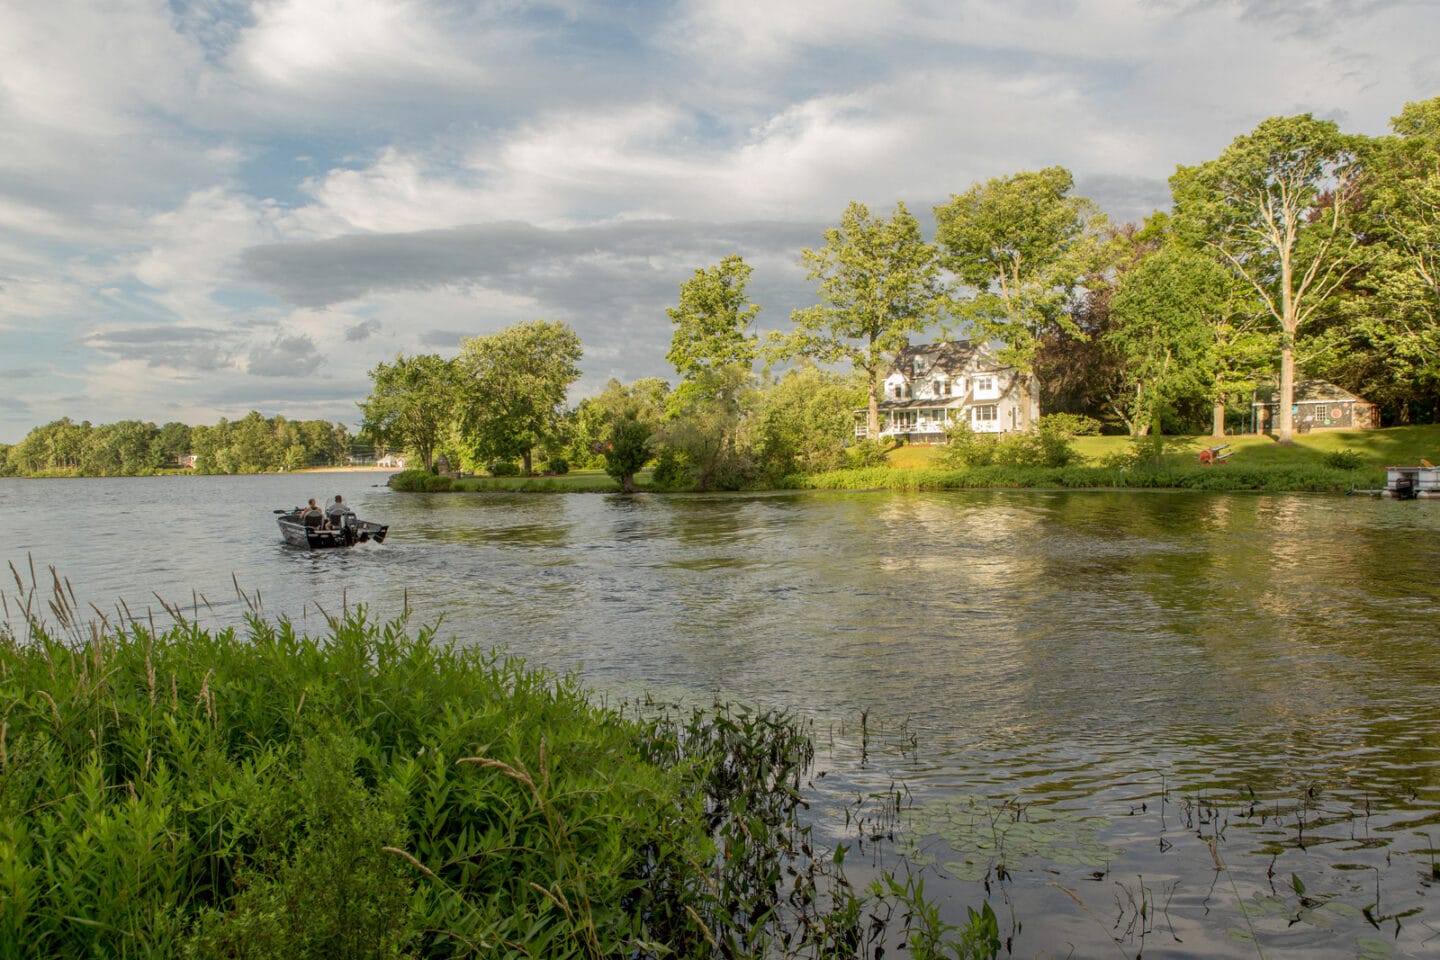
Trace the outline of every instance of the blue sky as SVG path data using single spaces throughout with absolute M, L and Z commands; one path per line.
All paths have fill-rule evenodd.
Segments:
M 531 319 L 565 320 L 586 344 L 577 396 L 598 391 L 609 377 L 667 376 L 668 318 L 681 281 L 733 252 L 750 262 L 761 329 L 780 329 L 814 294 L 796 260 L 854 199 L 885 215 L 902 199 L 930 230 L 932 206 L 984 179 L 1060 163 L 1114 220 L 1138 219 L 1169 202 L 1166 181 L 1177 165 L 1204 162 L 1267 116 L 1312 112 L 1357 133 L 1381 134 L 1404 103 L 1440 95 L 1440 3 L 1379 0 L 708 0 L 610 3 L 453 0 L 0 0 L 0 443 L 56 418 L 211 422 L 250 411 L 355 423 L 371 367 L 400 353 L 456 353 L 460 339 Z

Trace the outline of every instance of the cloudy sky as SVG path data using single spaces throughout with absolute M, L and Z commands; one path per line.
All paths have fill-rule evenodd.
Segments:
M 692 271 L 737 252 L 751 264 L 762 329 L 780 328 L 814 293 L 795 261 L 854 199 L 885 215 L 902 199 L 930 231 L 932 206 L 988 178 L 1060 163 L 1114 219 L 1137 219 L 1168 203 L 1167 179 L 1177 165 L 1204 162 L 1267 116 L 1312 112 L 1357 133 L 1381 134 L 1405 102 L 1440 95 L 1440 2 L 1426 0 L 552 0 L 0 0 L 0 443 L 56 418 L 211 422 L 250 411 L 355 423 L 369 368 L 400 353 L 457 353 L 459 340 L 534 318 L 569 322 L 586 344 L 578 396 L 597 391 L 609 377 L 668 376 L 666 314 Z

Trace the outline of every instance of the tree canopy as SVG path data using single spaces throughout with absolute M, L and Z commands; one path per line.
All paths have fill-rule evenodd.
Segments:
M 998 360 L 1019 370 L 1023 415 L 1029 417 L 1029 383 L 1045 332 L 1057 326 L 1073 337 L 1082 335 L 1067 310 L 1074 292 L 1096 257 L 1104 216 L 1088 199 L 1070 196 L 1074 178 L 1064 168 L 1052 167 L 1035 172 L 1024 172 L 978 184 L 934 210 L 941 261 L 957 282 L 951 309 L 984 338 L 1001 342 Z
M 1206 250 L 1252 288 L 1280 330 L 1279 409 L 1277 436 L 1282 443 L 1291 440 L 1296 334 L 1342 282 L 1348 270 L 1346 254 L 1354 244 L 1353 207 L 1360 171 L 1355 138 L 1342 134 L 1334 123 L 1306 115 L 1265 119 L 1252 133 L 1236 138 L 1216 159 L 1194 167 L 1181 167 L 1171 179 L 1177 229 L 1182 237 Z
M 868 392 L 868 426 L 870 437 L 879 434 L 878 406 L 881 380 L 895 354 L 908 344 L 909 335 L 922 332 L 937 316 L 943 298 L 934 248 L 923 239 L 918 222 L 900 202 L 889 219 L 875 218 L 864 204 L 852 202 L 844 213 L 839 226 L 825 230 L 823 247 L 802 250 L 801 259 L 810 279 L 818 281 L 819 304 L 792 312 L 793 332 L 771 342 L 775 357 L 803 357 L 824 364 L 847 361 L 863 376 Z
M 464 436 L 479 460 L 521 460 L 525 474 L 532 473 L 532 451 L 544 441 L 554 438 L 570 385 L 580 376 L 578 363 L 583 354 L 581 340 L 564 322 L 537 320 L 514 325 L 492 335 L 464 338 L 457 363 L 461 378 L 460 419 Z

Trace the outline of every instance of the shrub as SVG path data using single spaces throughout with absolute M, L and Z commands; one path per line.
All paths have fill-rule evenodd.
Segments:
M 662 489 L 680 489 L 690 485 L 691 481 L 688 459 L 681 453 L 672 448 L 666 447 L 660 453 L 655 463 L 651 476 L 652 484 Z
M 393 490 L 408 492 L 445 492 L 453 489 L 452 478 L 434 474 L 422 469 L 415 469 L 401 472 L 392 476 L 389 481 L 389 485 Z
M 555 455 L 546 460 L 542 466 L 543 471 L 550 474 L 559 475 L 563 475 L 568 474 L 570 467 L 568 460 L 563 456 Z
M 1039 423 L 1041 429 L 1069 436 L 1098 436 L 1102 425 L 1098 419 L 1084 415 L 1069 413 L 1054 413 L 1041 417 Z
M 849 467 L 853 469 L 863 469 L 875 467 L 883 467 L 888 465 L 887 449 L 881 441 L 867 438 L 856 442 L 848 450 L 847 454 Z
M 486 466 L 487 473 L 495 477 L 511 477 L 520 475 L 521 469 L 519 465 L 513 461 L 499 460 L 494 460 Z
M 1355 470 L 1364 468 L 1367 464 L 1366 458 L 1358 452 L 1350 449 L 1337 450 L 1324 453 L 1323 460 L 1324 465 L 1333 469 L 1346 470 Z

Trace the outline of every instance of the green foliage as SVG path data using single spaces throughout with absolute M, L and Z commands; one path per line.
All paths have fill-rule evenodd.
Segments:
M 391 477 L 388 484 L 393 490 L 409 492 L 445 492 L 453 489 L 453 482 L 450 477 L 439 475 L 427 470 L 414 469 L 401 472 Z
M 843 876 L 844 845 L 829 850 L 799 815 L 813 750 L 809 729 L 786 714 L 718 704 L 706 709 L 645 703 L 623 711 L 593 705 L 575 679 L 527 670 L 520 660 L 407 632 L 403 621 L 377 625 L 361 611 L 331 620 L 328 635 L 314 639 L 253 616 L 244 631 L 201 631 L 170 608 L 177 625 L 158 635 L 139 623 L 85 626 L 57 574 L 50 598 L 14 571 L 22 596 L 6 610 L 52 610 L 60 627 L 29 619 L 0 627 L 0 692 L 6 703 L 0 766 L 0 956 L 322 958 L 669 956 L 683 958 L 853 955 L 881 930 L 860 922 L 868 907 Z
M 543 463 L 542 468 L 546 473 L 557 475 L 564 475 L 568 473 L 570 469 L 569 461 L 563 456 L 559 455 L 553 455 Z
M 1177 236 L 1191 246 L 1205 249 L 1254 292 L 1279 331 L 1280 394 L 1278 436 L 1283 443 L 1291 440 L 1296 335 L 1341 286 L 1352 268 L 1347 255 L 1357 241 L 1353 214 L 1361 184 L 1360 141 L 1341 133 L 1335 124 L 1306 115 L 1263 120 L 1251 133 L 1235 139 L 1216 159 L 1195 167 L 1181 167 L 1171 178 Z
M 675 328 L 666 358 L 684 379 L 699 371 L 736 364 L 750 367 L 758 353 L 758 337 L 748 331 L 761 307 L 749 302 L 746 288 L 753 269 L 737 255 L 731 255 L 709 269 L 696 270 L 692 278 L 681 285 L 679 305 L 665 309 Z
M 368 373 L 372 381 L 371 393 L 359 405 L 363 414 L 363 431 L 377 443 L 411 451 L 418 455 L 424 468 L 429 469 L 440 446 L 450 431 L 455 414 L 455 400 L 458 384 L 458 371 L 455 363 L 434 354 L 422 354 L 407 358 L 398 354 L 393 364 L 380 363 Z
M 66 418 L 35 428 L 18 444 L 8 448 L 0 473 L 23 476 L 52 475 L 114 476 L 150 475 L 166 467 L 178 467 L 180 457 L 193 452 L 198 473 L 254 473 L 346 462 L 348 439 L 345 426 L 324 421 L 291 421 L 279 416 L 268 419 L 255 410 L 234 423 L 223 419 L 214 425 L 193 427 L 171 422 L 163 428 L 133 420 L 95 426 L 86 421 L 77 424 Z
M 485 468 L 488 474 L 495 477 L 506 477 L 519 476 L 521 473 L 521 467 L 513 461 L 505 460 L 494 460 L 487 464 Z
M 886 444 L 876 439 L 866 438 L 856 442 L 848 448 L 847 453 L 848 466 L 853 469 L 867 469 L 888 466 L 888 454 Z
M 1339 470 L 1357 470 L 1366 467 L 1366 460 L 1364 456 L 1356 451 L 1348 449 L 1327 452 L 1321 457 L 1326 467 Z
M 1099 250 L 1099 233 L 1105 218 L 1089 200 L 1069 196 L 1074 179 L 1066 169 L 1053 167 L 1034 172 L 1024 172 L 976 185 L 935 209 L 937 240 L 944 263 L 966 295 L 956 297 L 953 307 L 984 339 L 1002 342 L 997 358 L 1021 372 L 1022 398 L 1029 398 L 1028 378 L 1034 371 L 1042 335 L 1056 327 L 1074 336 L 1080 333 L 1066 309 L 1075 288 L 1090 270 Z
M 846 460 L 846 447 L 854 438 L 853 411 L 864 404 L 863 388 L 853 379 L 807 364 L 803 364 L 763 387 L 747 416 L 743 433 L 761 471 L 771 480 L 796 472 L 819 472 L 844 466 Z
M 941 464 L 954 468 L 984 467 L 993 465 L 1015 467 L 1063 467 L 1082 459 L 1070 442 L 1069 435 L 1062 428 L 1068 421 L 1043 420 L 1030 430 L 998 434 L 983 434 L 974 432 L 966 421 L 958 420 L 947 431 L 948 445 L 940 458 Z
M 867 206 L 853 201 L 843 213 L 840 226 L 824 231 L 825 246 L 817 250 L 803 249 L 800 256 L 810 279 L 819 281 L 819 305 L 793 311 L 794 332 L 772 338 L 769 351 L 773 358 L 808 358 L 823 365 L 846 361 L 863 377 L 870 403 L 869 436 L 879 435 L 877 407 L 881 379 L 893 355 L 906 345 L 910 334 L 922 331 L 937 316 L 943 300 L 934 248 L 923 240 L 918 222 L 900 202 L 890 220 L 873 218 Z
M 691 483 L 688 460 L 684 453 L 674 448 L 667 447 L 662 449 L 656 460 L 651 476 L 652 483 L 658 488 L 668 490 L 682 489 Z
M 521 460 L 524 474 L 530 474 L 533 449 L 557 437 L 568 387 L 580 376 L 578 363 L 583 351 L 578 335 L 565 323 L 539 320 L 514 325 L 493 335 L 463 339 L 457 364 L 461 384 L 460 419 L 467 442 L 480 460 Z
M 998 920 L 988 902 L 983 903 L 979 911 L 967 906 L 967 921 L 963 927 L 947 923 L 941 918 L 938 906 L 925 897 L 923 877 L 908 873 L 902 882 L 888 871 L 872 884 L 871 891 L 874 896 L 892 899 L 903 911 L 903 924 L 909 956 L 917 960 L 995 960 L 1003 947 Z
M 1102 425 L 1098 419 L 1083 415 L 1071 413 L 1056 413 L 1043 416 L 1040 421 L 1041 429 L 1050 431 L 1056 434 L 1074 437 L 1081 436 L 1098 436 Z
M 620 483 L 622 492 L 634 493 L 634 476 L 650 460 L 653 428 L 637 416 L 631 415 L 617 420 L 612 424 L 608 439 L 603 447 L 606 472 Z

